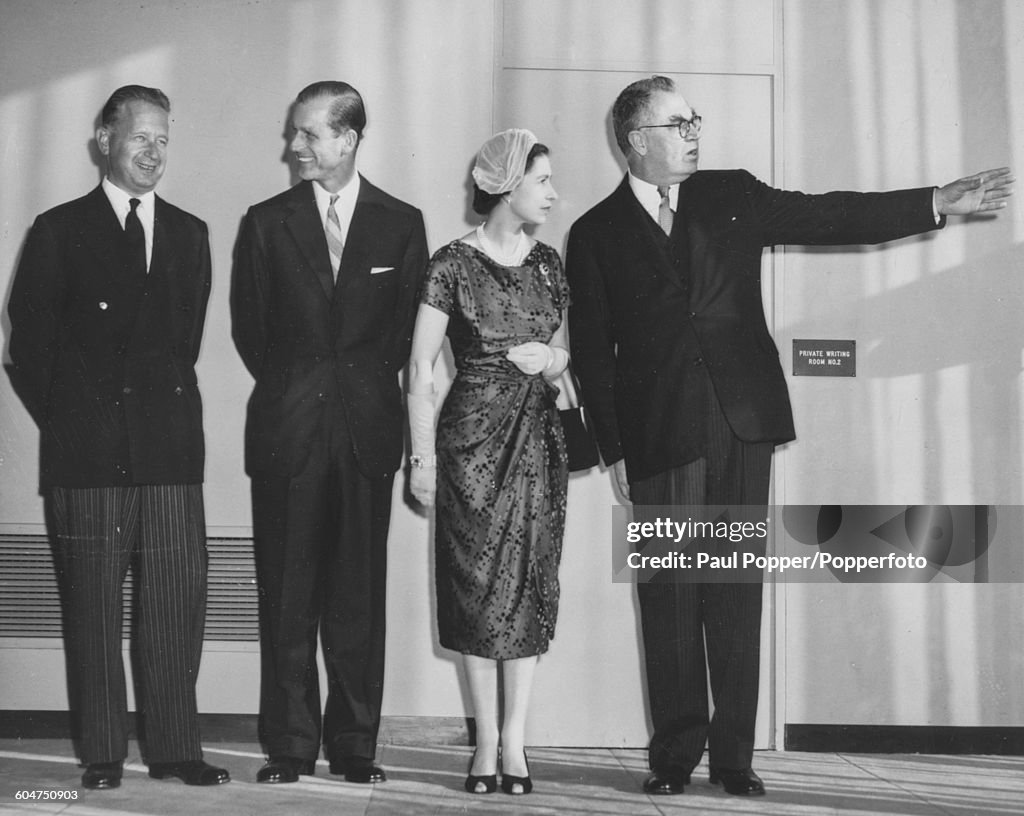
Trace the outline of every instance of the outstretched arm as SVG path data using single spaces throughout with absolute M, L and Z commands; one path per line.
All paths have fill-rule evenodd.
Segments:
M 936 209 L 940 215 L 967 215 L 992 211 L 1007 207 L 1007 198 L 1012 195 L 1012 186 L 1014 179 L 1009 168 L 1004 167 L 985 171 L 956 180 L 936 190 L 935 197 Z

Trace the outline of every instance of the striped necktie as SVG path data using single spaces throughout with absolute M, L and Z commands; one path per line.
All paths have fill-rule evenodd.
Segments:
M 658 213 L 658 222 L 666 235 L 670 235 L 672 230 L 674 215 L 670 205 L 669 192 L 670 187 L 664 186 L 658 186 L 657 190 L 661 197 Z
M 339 195 L 332 195 L 328 206 L 325 230 L 335 284 L 336 283 L 344 246 L 339 218 L 335 206 Z

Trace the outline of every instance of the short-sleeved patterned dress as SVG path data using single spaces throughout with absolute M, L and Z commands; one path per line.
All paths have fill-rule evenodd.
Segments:
M 441 409 L 437 432 L 438 482 L 436 502 L 435 567 L 440 643 L 446 648 L 491 659 L 511 659 L 542 654 L 554 634 L 559 598 L 558 572 L 564 527 L 568 470 L 561 427 L 555 405 L 557 390 L 540 375 L 526 375 L 505 358 L 509 347 L 529 341 L 549 342 L 570 299 L 561 261 L 553 247 L 537 242 L 519 267 L 504 266 L 462 241 L 453 241 L 432 257 L 421 301 L 449 314 L 448 335 L 458 371 Z

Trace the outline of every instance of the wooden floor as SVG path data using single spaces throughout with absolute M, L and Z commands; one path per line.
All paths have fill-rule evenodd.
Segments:
M 936 816 L 1024 813 L 1024 757 L 793 753 L 757 752 L 754 767 L 765 781 L 768 796 L 751 799 L 730 796 L 708 783 L 705 766 L 698 769 L 684 796 L 650 797 L 641 792 L 647 769 L 644 750 L 534 748 L 529 752 L 535 792 L 525 797 L 467 795 L 462 788 L 472 749 L 460 746 L 386 745 L 378 758 L 388 771 L 389 781 L 375 786 L 355 786 L 330 775 L 325 763 L 319 763 L 316 775 L 288 785 L 259 785 L 253 780 L 264 759 L 257 744 L 211 743 L 206 746 L 206 760 L 230 770 L 232 783 L 212 789 L 188 787 L 177 781 L 150 780 L 133 743 L 122 786 L 113 791 L 86 791 L 80 788 L 81 771 L 66 740 L 0 740 L 0 813 L 49 813 L 76 816 L 148 814 L 194 816 L 201 814 L 284 814 L 298 816 L 309 814 L 513 814 L 734 814 L 867 815 Z M 55 799 L 18 799 L 18 791 L 49 792 Z

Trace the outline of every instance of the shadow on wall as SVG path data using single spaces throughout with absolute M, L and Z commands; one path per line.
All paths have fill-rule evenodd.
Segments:
M 860 300 L 850 312 L 829 314 L 828 319 L 836 335 L 856 337 L 863 345 L 858 377 L 895 377 L 932 372 L 961 365 L 979 365 L 999 372 L 1012 360 L 1012 376 L 1019 374 L 1021 351 L 1024 347 L 1024 281 L 1019 270 L 1024 268 L 1024 244 L 1018 243 L 989 254 L 972 257 L 968 262 Z M 798 338 L 820 330 L 820 321 L 814 318 L 787 326 L 787 332 Z M 829 248 L 788 248 L 791 253 L 830 254 Z
M 975 258 L 964 264 L 868 299 L 864 304 L 867 315 L 859 324 L 871 342 L 871 349 L 865 361 L 869 376 L 892 377 L 928 372 L 965 364 L 983 369 L 989 374 L 1015 380 L 1020 371 L 1020 358 L 1024 343 L 1024 282 L 1020 274 L 1024 258 L 1024 244 L 1017 243 L 994 253 Z M 899 320 L 898 316 L 916 313 L 921 317 L 916 321 Z
M 933 464 L 946 444 L 967 444 L 973 484 L 983 501 L 1017 501 L 1022 492 L 1022 464 L 1018 456 L 1021 414 L 1019 383 L 1024 342 L 1024 282 L 1019 271 L 1024 267 L 1024 244 L 1017 243 L 988 254 L 971 253 L 971 259 L 958 266 L 856 301 L 848 310 L 835 309 L 827 314 L 830 336 L 856 338 L 859 349 L 858 379 L 873 380 L 923 375 L 919 400 Z M 968 382 L 959 404 L 965 405 L 965 415 L 938 415 L 943 401 L 956 398 L 937 380 L 942 371 L 966 366 Z M 821 334 L 820 315 L 786 326 L 786 337 L 812 337 Z M 866 402 L 856 423 L 868 441 L 873 433 Z M 964 442 L 948 436 L 950 419 L 965 425 L 969 436 Z M 939 499 L 948 499 L 937 480 L 930 491 Z M 821 249 L 802 249 L 794 252 L 823 253 Z
M 967 262 L 881 293 L 855 300 L 851 308 L 828 313 L 829 334 L 857 339 L 861 351 L 857 377 L 873 382 L 920 375 L 921 433 L 929 449 L 921 477 L 934 501 L 957 501 L 942 485 L 943 460 L 963 461 L 979 501 L 1019 503 L 1022 489 L 1020 376 L 1024 342 L 1024 243 L 1012 244 L 986 254 L 975 241 Z M 874 586 L 808 589 L 808 597 L 794 604 L 812 640 L 844 644 L 833 657 L 793 674 L 789 682 L 805 685 L 809 700 L 821 697 L 813 689 L 835 672 L 864 692 L 847 696 L 839 722 L 915 722 L 922 715 L 931 723 L 1000 725 L 1024 723 L 1024 701 L 1017 684 L 1006 681 L 1024 672 L 1024 638 L 1018 622 L 1024 587 L 1018 582 L 974 585 Z M 858 463 L 847 462 L 850 473 L 879 473 L 871 455 L 880 432 L 871 413 L 872 396 L 859 393 L 854 404 L 835 407 L 849 417 L 852 433 L 861 440 Z M 822 332 L 819 316 L 786 326 L 786 337 L 813 337 Z M 944 371 L 959 367 L 967 369 L 960 395 L 940 378 Z M 963 405 L 963 414 L 940 413 L 942 406 Z M 951 420 L 967 426 L 962 436 L 950 431 Z M 795 251 L 823 255 L 829 250 L 807 249 Z

